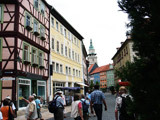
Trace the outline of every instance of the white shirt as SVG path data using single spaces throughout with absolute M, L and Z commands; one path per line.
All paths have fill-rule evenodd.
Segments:
M 71 117 L 74 118 L 78 117 L 79 115 L 78 108 L 78 104 L 82 101 L 78 100 L 77 101 L 73 101 L 71 105 Z

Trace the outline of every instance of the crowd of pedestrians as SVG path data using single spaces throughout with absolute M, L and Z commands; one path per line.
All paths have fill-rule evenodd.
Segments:
M 107 111 L 107 105 L 105 99 L 104 93 L 103 92 L 99 90 L 99 85 L 95 85 L 94 87 L 94 91 L 91 92 L 90 89 L 86 95 L 80 94 L 76 94 L 75 92 L 71 106 L 71 117 L 76 120 L 88 120 L 92 113 L 96 118 L 97 116 L 97 120 L 102 120 L 103 103 L 104 105 L 104 110 Z M 135 120 L 134 117 L 134 115 L 130 116 L 127 113 L 127 112 L 126 108 L 127 104 L 123 102 L 126 101 L 126 98 L 130 98 L 131 101 L 133 101 L 133 98 L 128 94 L 127 93 L 127 89 L 123 86 L 119 88 L 119 90 L 115 103 L 115 120 Z M 36 120 L 40 119 L 41 120 L 45 120 L 42 118 L 41 109 L 42 105 L 41 102 L 40 97 L 34 93 L 30 96 L 29 96 L 28 100 L 23 97 L 20 99 L 28 103 L 26 110 L 25 116 L 26 120 Z M 55 93 L 53 99 L 53 101 L 55 101 L 56 110 L 53 112 L 54 116 L 54 120 L 65 120 L 66 117 L 65 112 L 65 104 L 66 106 L 65 97 L 62 91 L 58 89 Z M 16 108 L 14 104 L 9 96 L 7 96 L 3 101 L 0 108 L 0 120 L 14 120 L 14 119 L 16 116 Z

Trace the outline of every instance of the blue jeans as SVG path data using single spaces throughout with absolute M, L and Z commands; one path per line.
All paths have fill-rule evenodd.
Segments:
M 93 105 L 97 118 L 97 120 L 102 120 L 102 104 L 95 104 Z

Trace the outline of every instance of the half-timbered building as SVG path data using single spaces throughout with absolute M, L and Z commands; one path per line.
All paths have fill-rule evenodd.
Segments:
M 49 53 L 50 49 L 49 34 L 50 19 L 49 6 L 45 0 L 0 0 L 0 79 L 1 77 L 0 84 L 0 93 L 1 97 L 0 98 L 2 100 L 9 95 L 15 103 L 18 109 L 21 109 L 26 106 L 26 103 L 18 98 L 23 97 L 28 99 L 29 95 L 35 93 L 40 96 L 45 100 L 47 100 L 48 96 L 47 86 L 48 82 L 49 74 Z

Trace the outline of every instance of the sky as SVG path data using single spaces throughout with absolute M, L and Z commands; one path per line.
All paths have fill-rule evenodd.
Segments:
M 116 49 L 116 48 L 121 46 L 120 42 L 121 42 L 125 41 L 127 28 L 126 27 L 126 23 L 128 23 L 128 18 L 127 14 L 121 11 L 119 11 L 120 9 L 117 4 L 117 0 L 45 0 L 56 9 L 70 24 L 75 29 L 84 37 L 83 41 L 86 48 L 87 53 L 89 53 L 90 38 L 91 40 L 92 38 L 92 42 L 95 49 L 96 54 L 97 52 L 98 64 L 100 66 L 105 65 L 111 63 L 113 63 L 112 58 L 115 54 L 117 50 Z

